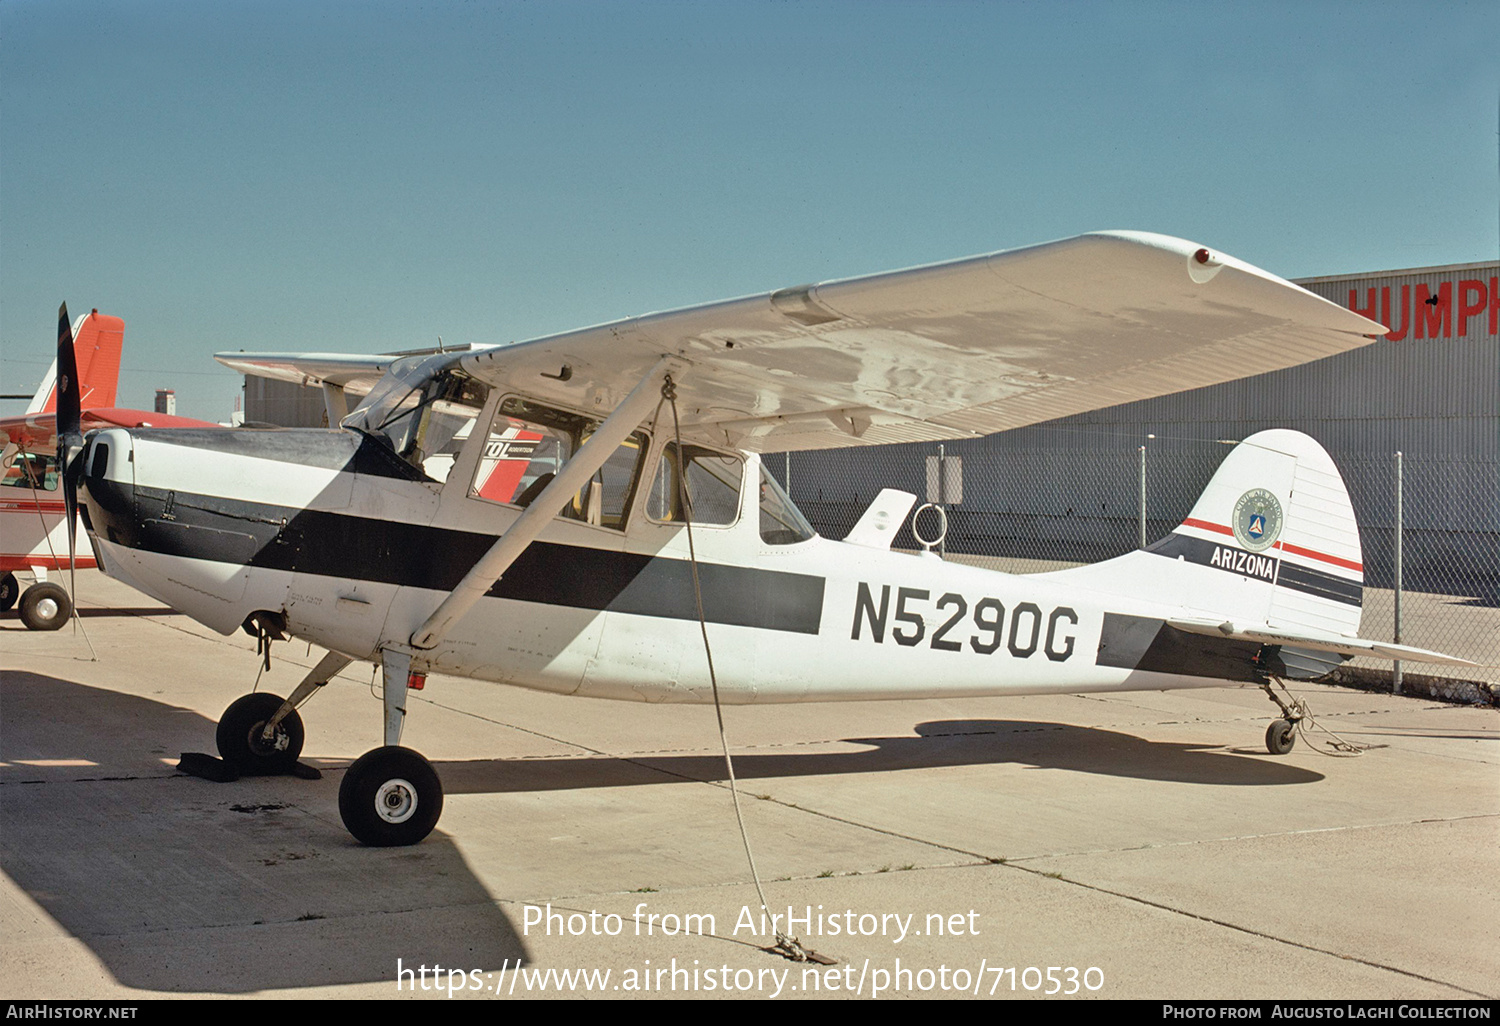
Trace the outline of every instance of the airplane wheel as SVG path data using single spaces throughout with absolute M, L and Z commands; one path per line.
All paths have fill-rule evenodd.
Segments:
M 51 581 L 31 585 L 21 596 L 19 610 L 20 618 L 28 629 L 40 631 L 53 631 L 62 627 L 72 614 L 73 605 L 65 589 Z
M 14 606 L 19 595 L 20 591 L 19 583 L 13 573 L 7 572 L 0 579 L 0 611 L 8 610 Z
M 1284 755 L 1291 751 L 1295 743 L 1296 737 L 1295 725 L 1284 719 L 1277 719 L 1269 725 L 1266 735 L 1266 746 L 1270 754 L 1277 755 Z
M 289 772 L 296 763 L 304 742 L 304 729 L 299 714 L 294 710 L 280 722 L 270 742 L 262 738 L 264 726 L 282 704 L 283 699 L 271 693 L 252 693 L 242 697 L 230 705 L 221 717 L 217 727 L 216 742 L 221 757 L 244 775 L 275 775 Z
M 343 778 L 339 794 L 339 810 L 346 828 L 363 844 L 382 847 L 413 845 L 424 839 L 436 825 L 443 806 L 442 785 L 432 764 L 416 751 L 398 746 L 386 746 L 368 752 L 353 763 Z

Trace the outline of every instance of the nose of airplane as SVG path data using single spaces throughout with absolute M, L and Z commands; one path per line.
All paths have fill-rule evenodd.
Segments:
M 91 533 L 112 526 L 118 531 L 122 525 L 117 521 L 132 512 L 134 505 L 134 459 L 133 442 L 129 429 L 111 428 L 95 432 L 76 459 L 79 463 L 77 470 L 85 526 Z

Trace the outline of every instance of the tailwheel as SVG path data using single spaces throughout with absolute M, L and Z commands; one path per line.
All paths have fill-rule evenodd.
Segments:
M 1275 755 L 1284 755 L 1291 751 L 1295 743 L 1296 737 L 1296 729 L 1295 724 L 1284 719 L 1277 719 L 1270 724 L 1266 733 L 1266 746 L 1269 753 Z
M 29 630 L 44 631 L 59 630 L 67 621 L 73 612 L 73 604 L 65 589 L 53 582 L 41 582 L 28 587 L 20 598 L 19 615 L 24 624 Z
M 1291 751 L 1295 743 L 1298 726 L 1302 720 L 1309 717 L 1309 711 L 1304 703 L 1292 695 L 1281 678 L 1273 677 L 1261 685 L 1263 691 L 1280 709 L 1282 717 L 1275 720 L 1268 727 L 1265 740 L 1268 752 L 1273 755 L 1284 755 Z M 1286 696 L 1285 702 L 1272 686 L 1272 681 Z
M 273 694 L 259 692 L 243 696 L 228 707 L 219 721 L 216 734 L 217 748 L 222 758 L 244 775 L 277 775 L 290 772 L 296 764 L 304 743 L 304 729 L 299 714 L 292 709 L 266 737 L 265 727 L 283 704 L 283 699 Z
M 351 765 L 340 786 L 339 807 L 345 826 L 356 839 L 366 845 L 383 847 L 413 845 L 424 839 L 436 825 L 443 806 L 442 785 L 432 764 L 416 751 L 399 746 L 390 745 L 369 751 Z

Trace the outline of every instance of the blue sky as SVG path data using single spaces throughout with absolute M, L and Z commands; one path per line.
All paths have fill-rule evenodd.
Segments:
M 436 343 L 506 342 L 654 310 L 1040 242 L 1100 228 L 1133 228 L 1186 236 L 1289 277 L 1496 259 L 1499 246 L 1500 3 L 675 3 L 89 2 L 6 0 L 0 14 L 0 392 L 30 392 L 50 359 L 57 303 L 121 315 L 128 324 L 120 404 L 149 407 L 155 387 L 175 388 L 180 414 L 226 420 L 240 379 L 210 360 L 221 349 L 374 352 Z

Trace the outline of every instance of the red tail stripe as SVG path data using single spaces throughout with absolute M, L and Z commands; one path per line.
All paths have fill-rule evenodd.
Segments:
M 1362 564 L 1357 562 L 1308 549 L 1295 545 L 1278 541 L 1274 543 L 1274 547 L 1283 549 L 1287 552 L 1314 559 L 1362 573 Z
M 1289 553 L 1325 562 L 1337 566 L 1362 573 L 1363 568 L 1361 563 L 1287 543 L 1278 541 L 1273 544 L 1273 548 L 1281 549 Z M 1234 536 L 1230 527 L 1187 517 L 1183 522 L 1184 526 L 1188 526 L 1220 534 Z

